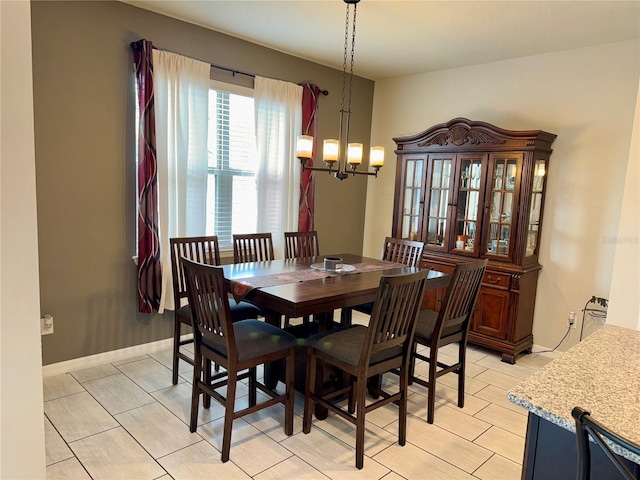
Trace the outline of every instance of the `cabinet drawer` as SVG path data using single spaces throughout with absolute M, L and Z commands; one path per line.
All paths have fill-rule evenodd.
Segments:
M 490 271 L 486 271 L 483 278 L 483 284 L 493 287 L 508 289 L 509 285 L 510 275 L 503 273 L 496 272 Z

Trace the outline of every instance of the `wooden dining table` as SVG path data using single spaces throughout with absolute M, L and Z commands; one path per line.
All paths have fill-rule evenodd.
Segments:
M 310 315 L 317 320 L 320 329 L 332 328 L 334 310 L 374 301 L 381 277 L 385 275 L 397 275 L 415 272 L 417 268 L 352 254 L 332 254 L 331 257 L 341 257 L 345 266 L 341 272 L 331 273 L 320 268 L 324 258 L 328 255 L 298 259 L 282 259 L 267 261 L 223 265 L 224 275 L 237 299 L 247 300 L 261 308 L 268 323 L 280 327 L 284 316 L 295 318 Z M 430 271 L 427 282 L 427 289 L 445 288 L 449 281 L 449 276 L 438 271 Z M 273 389 L 278 380 L 278 376 L 269 365 L 265 365 L 265 383 Z

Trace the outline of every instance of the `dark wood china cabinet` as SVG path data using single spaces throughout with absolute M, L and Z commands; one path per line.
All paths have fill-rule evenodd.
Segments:
M 541 131 L 510 131 L 482 122 L 457 118 L 415 135 L 394 138 L 397 148 L 396 184 L 392 233 L 394 237 L 424 241 L 423 265 L 449 274 L 456 264 L 480 257 L 489 259 L 469 335 L 469 342 L 502 352 L 502 360 L 514 364 L 518 353 L 531 350 L 533 344 L 532 327 L 538 275 L 541 267 L 537 259 L 543 216 L 546 177 L 552 144 L 557 135 Z M 423 303 L 426 308 L 437 310 L 444 294 L 442 290 L 427 293 Z

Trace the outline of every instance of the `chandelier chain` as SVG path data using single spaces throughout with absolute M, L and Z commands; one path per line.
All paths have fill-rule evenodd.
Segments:
M 349 25 L 350 11 L 349 6 L 347 3 L 345 22 L 344 46 L 343 63 L 342 85 L 341 92 L 341 111 L 344 111 L 345 98 L 346 76 L 347 67 L 348 43 Z
M 354 6 L 353 19 L 352 35 L 351 39 L 350 68 L 350 73 L 349 78 L 350 82 L 349 86 L 348 103 L 348 111 L 351 112 L 351 104 L 352 94 L 353 78 L 354 56 L 355 48 L 356 24 L 357 2 Z

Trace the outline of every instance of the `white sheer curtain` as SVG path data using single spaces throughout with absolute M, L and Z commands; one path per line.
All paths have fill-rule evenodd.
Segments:
M 257 177 L 258 219 L 257 232 L 272 232 L 276 257 L 282 259 L 284 248 L 283 232 L 297 230 L 299 199 L 300 163 L 296 157 L 296 138 L 301 131 L 302 117 L 302 87 L 292 83 L 255 76 L 254 92 L 257 147 L 259 162 Z
M 211 68 L 209 64 L 169 52 L 153 50 L 155 101 L 156 135 L 156 152 L 158 168 L 159 228 L 162 275 L 162 295 L 158 313 L 174 308 L 169 238 L 181 236 L 196 236 L 205 234 L 208 154 L 208 97 Z

